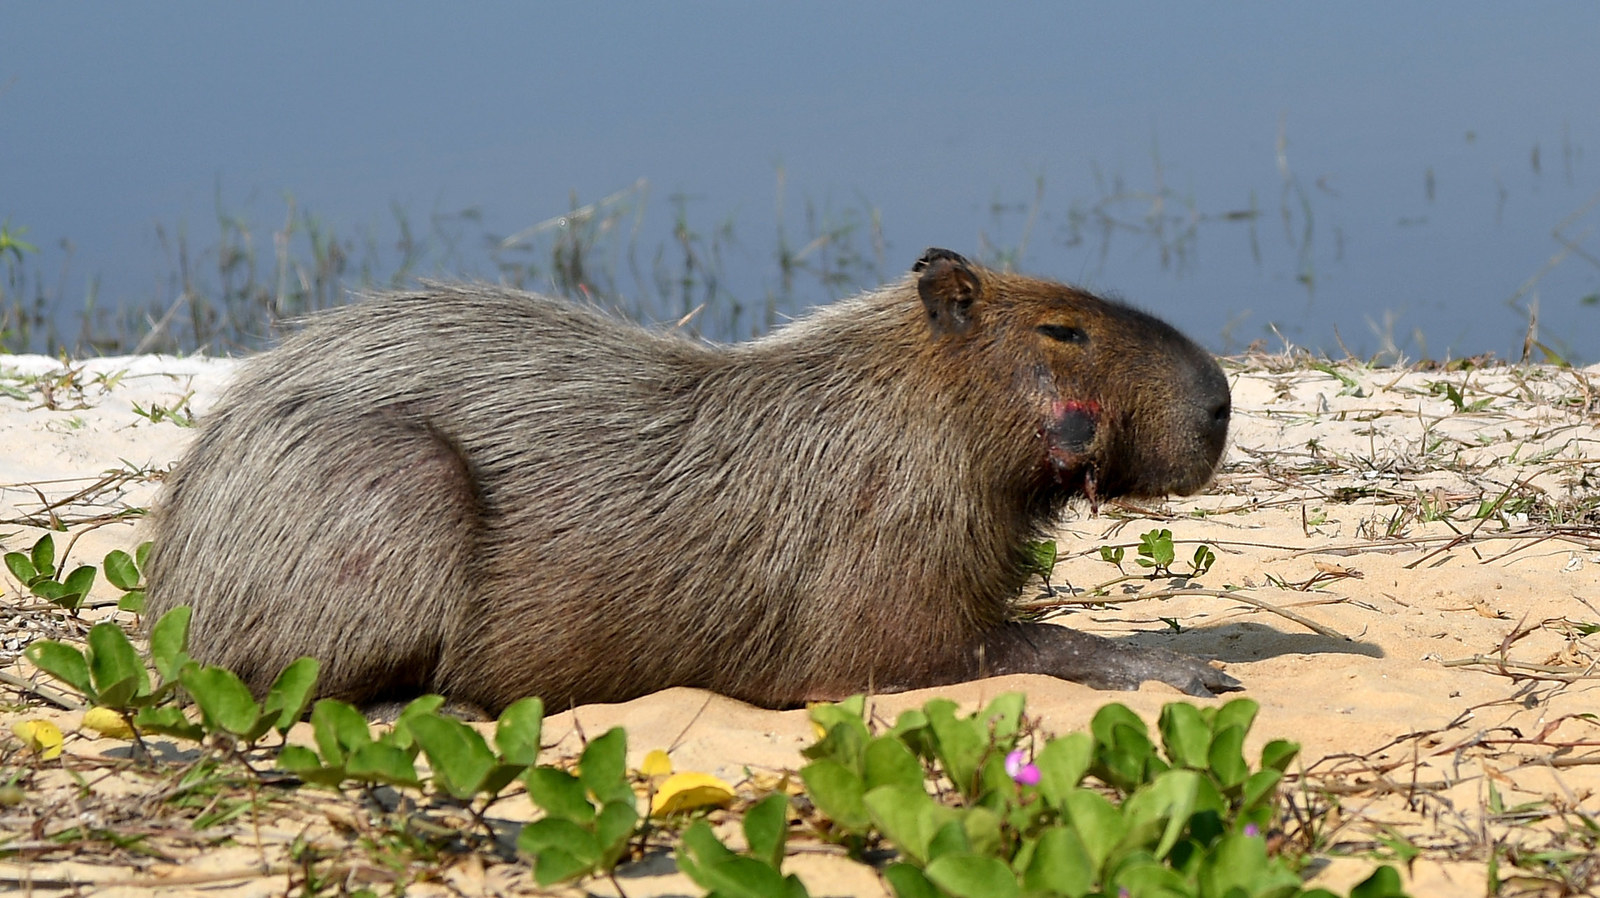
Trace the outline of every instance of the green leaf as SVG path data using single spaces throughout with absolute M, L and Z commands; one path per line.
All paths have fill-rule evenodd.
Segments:
M 1205 769 L 1208 764 L 1208 758 L 1211 745 L 1211 731 L 1198 708 L 1191 704 L 1175 702 L 1164 706 L 1159 715 L 1158 726 L 1167 755 L 1175 765 L 1195 769 Z
M 1400 875 L 1389 865 L 1381 865 L 1369 877 L 1351 890 L 1350 898 L 1405 898 Z
M 971 850 L 977 854 L 996 855 L 1001 853 L 1003 840 L 1001 828 L 1002 822 L 998 814 L 986 807 L 978 806 L 967 809 L 961 816 L 962 827 Z
M 63 587 L 67 593 L 77 597 L 74 606 L 81 605 L 82 599 L 88 595 L 96 576 L 96 569 L 92 566 L 85 565 L 77 568 L 63 581 Z
M 444 705 L 445 697 L 435 694 L 428 694 L 413 699 L 400 712 L 385 739 L 398 746 L 405 749 L 414 756 L 420 751 L 420 747 L 416 746 L 410 727 L 410 722 L 418 717 L 431 715 Z
M 1134 852 L 1119 859 L 1101 889 L 1110 894 L 1124 894 L 1165 898 L 1186 898 L 1197 893 L 1179 872 L 1153 858 L 1146 852 Z M 1214 898 L 1241 898 L 1238 893 Z M 1202 891 L 1200 895 L 1204 898 L 1213 898 L 1210 893 Z
M 31 663 L 53 677 L 65 683 L 87 697 L 92 697 L 93 689 L 89 666 L 83 654 L 76 648 L 53 640 L 41 640 L 29 644 L 24 650 L 24 654 Z
M 261 718 L 261 709 L 246 686 L 231 671 L 215 666 L 186 668 L 180 676 L 183 685 L 199 706 L 208 729 L 219 729 L 241 737 L 247 736 Z
M 1026 697 L 1023 692 L 1008 692 L 996 696 L 977 716 L 981 725 L 993 734 L 996 747 L 1009 749 L 1010 743 L 1021 728 L 1023 713 L 1025 709 Z
M 270 688 L 263 704 L 265 718 L 269 726 L 284 734 L 301 719 L 310 703 L 320 670 L 320 663 L 314 658 L 302 656 L 289 664 L 282 670 Z
M 69 611 L 75 611 L 81 606 L 82 596 L 71 592 L 61 583 L 53 579 L 41 578 L 30 585 L 30 592 L 35 596 L 46 600 Z
M 116 606 L 119 610 L 137 614 L 144 613 L 146 596 L 145 591 L 141 589 L 127 592 L 119 598 Z
M 1119 704 L 1111 704 L 1102 708 L 1091 720 L 1091 728 L 1097 740 L 1095 762 L 1091 767 L 1092 772 L 1114 788 L 1128 794 L 1167 766 L 1156 757 L 1154 744 L 1150 741 L 1145 723 L 1126 707 Z
M 527 769 L 523 778 L 530 799 L 552 817 L 565 819 L 585 825 L 592 824 L 595 818 L 595 809 L 586 796 L 586 790 L 579 778 L 554 767 L 541 766 Z
M 1141 534 L 1140 544 L 1137 550 L 1139 565 L 1164 570 L 1175 560 L 1175 553 L 1171 531 L 1167 529 L 1158 529 Z
M 1197 877 L 1202 894 L 1223 896 L 1236 889 L 1247 895 L 1293 894 L 1300 884 L 1298 877 L 1283 866 L 1269 860 L 1263 837 L 1232 833 L 1224 836 L 1201 861 Z
M 927 865 L 924 871 L 928 879 L 946 892 L 958 898 L 1010 898 L 1020 893 L 1016 875 L 998 858 L 973 854 L 957 854 L 939 857 Z
M 1231 791 L 1243 784 L 1250 775 L 1249 767 L 1243 756 L 1244 730 L 1237 726 L 1229 726 L 1218 731 L 1209 749 L 1208 762 L 1212 773 L 1224 788 Z
M 1058 558 L 1058 547 L 1056 542 L 1052 540 L 1032 541 L 1025 544 L 1026 557 L 1032 572 L 1048 580 L 1052 574 Z
M 788 833 L 788 797 L 780 792 L 774 792 L 750 807 L 745 816 L 743 828 L 751 855 L 775 869 L 780 871 Z
M 307 783 L 330 788 L 336 788 L 345 780 L 345 772 L 342 765 L 325 766 L 319 760 L 316 753 L 307 747 L 296 745 L 287 745 L 280 749 L 277 759 L 277 767 L 296 776 Z
M 924 778 L 923 767 L 914 754 L 898 739 L 892 736 L 881 736 L 873 739 L 868 743 L 863 753 L 864 783 L 867 790 L 882 785 L 895 784 L 921 788 Z
M 836 725 L 849 722 L 862 723 L 865 712 L 865 696 L 858 694 L 839 702 L 814 704 L 808 708 L 808 718 L 826 732 Z
M 585 788 L 602 803 L 617 801 L 633 801 L 634 795 L 627 779 L 626 766 L 626 733 L 621 727 L 615 727 L 588 743 L 578 762 L 578 775 Z
M 526 771 L 526 765 L 516 764 L 502 764 L 497 762 L 488 771 L 476 790 L 488 796 L 496 796 L 508 785 Z
M 283 746 L 279 751 L 276 760 L 276 766 L 281 769 L 298 775 L 307 770 L 316 770 L 322 767 L 321 762 L 316 753 L 305 746 L 291 744 Z
M 863 804 L 864 784 L 854 771 L 835 760 L 823 758 L 812 762 L 801 769 L 800 774 L 808 793 L 818 809 L 846 830 L 860 832 L 870 822 Z
M 1090 766 L 1094 747 L 1092 737 L 1086 732 L 1078 731 L 1068 735 L 1049 739 L 1042 750 L 1035 756 L 1034 762 L 1040 773 L 1039 791 L 1049 805 L 1061 809 L 1064 796 L 1078 787 Z
M 935 699 L 927 703 L 924 709 L 928 716 L 928 725 L 934 736 L 936 754 L 947 775 L 966 799 L 970 801 L 976 800 L 981 784 L 977 774 L 979 766 L 989 748 L 988 733 L 981 720 L 976 717 L 961 719 L 956 718 L 956 703 L 943 699 Z
M 871 736 L 862 718 L 863 697 L 856 696 L 842 703 L 813 705 L 809 710 L 810 719 L 826 734 L 822 739 L 802 750 L 802 755 L 810 759 L 829 759 L 843 764 L 859 774 L 861 770 L 861 755 Z
M 48 532 L 42 536 L 33 546 L 31 552 L 31 565 L 37 572 L 37 576 L 53 577 L 55 573 L 54 561 L 55 557 L 55 548 L 53 538 Z
M 930 863 L 940 857 L 948 855 L 960 855 L 972 853 L 972 847 L 959 817 L 935 828 L 928 844 L 928 855 Z
M 1051 826 L 1041 832 L 1027 867 L 1023 872 L 1022 883 L 1029 892 L 1054 892 L 1069 896 L 1083 896 L 1091 890 L 1097 880 L 1098 867 L 1091 858 L 1076 829 L 1066 826 Z
M 346 703 L 331 699 L 321 699 L 314 704 L 311 716 L 313 736 L 325 765 L 343 767 L 350 752 L 372 741 L 370 729 L 366 720 L 358 710 Z
M 1112 702 L 1100 708 L 1091 719 L 1090 730 L 1099 746 L 1110 746 L 1113 742 L 1113 729 L 1120 724 L 1142 733 L 1148 733 L 1144 720 L 1122 703 Z
M 794 894 L 793 878 L 787 879 L 776 869 L 753 858 L 741 856 L 730 851 L 718 840 L 704 821 L 697 821 L 684 832 L 678 848 L 679 868 L 698 885 L 723 898 L 780 898 Z
M 948 825 L 955 824 L 964 842 L 965 837 L 959 826 L 960 812 L 937 802 L 920 785 L 882 785 L 863 796 L 863 805 L 873 824 L 905 855 L 919 864 L 926 864 L 934 854 L 932 846 L 935 835 Z
M 115 709 L 129 708 L 135 696 L 149 693 L 150 686 L 147 672 L 122 628 L 113 622 L 103 622 L 92 626 L 87 637 L 87 661 L 94 687 L 96 703 Z
M 548 817 L 525 825 L 517 839 L 518 849 L 534 857 L 534 876 L 539 885 L 546 886 L 576 878 L 594 870 L 600 860 L 600 851 L 593 833 L 567 819 Z
M 138 589 L 140 582 L 139 570 L 132 557 L 124 550 L 113 550 L 104 557 L 102 565 L 108 581 L 121 590 L 128 591 Z
M 542 701 L 537 698 L 524 698 L 512 703 L 501 714 L 497 722 L 495 741 L 503 762 L 525 766 L 536 764 L 540 746 L 542 720 L 544 711 Z
M 627 853 L 628 843 L 639 823 L 639 815 L 631 795 L 629 800 L 608 802 L 602 806 L 594 821 L 596 840 L 601 852 L 600 867 L 609 871 Z
M 152 541 L 144 541 L 136 548 L 135 557 L 137 567 L 142 571 L 147 568 L 148 558 L 152 545 Z
M 1258 805 L 1270 802 L 1284 775 L 1275 770 L 1268 769 L 1255 772 L 1245 781 L 1240 798 L 1240 813 L 1248 813 L 1254 810 Z
M 1095 870 L 1103 870 L 1110 854 L 1122 840 L 1127 831 L 1127 826 L 1120 811 L 1099 793 L 1084 789 L 1077 789 L 1065 796 L 1063 804 L 1066 818 L 1078 834 Z
M 888 882 L 896 898 L 942 898 L 942 894 L 934 884 L 930 882 L 919 868 L 911 864 L 901 862 L 892 864 L 885 868 L 882 875 Z
M 1285 740 L 1273 740 L 1263 748 L 1260 765 L 1263 769 L 1272 769 L 1281 772 L 1285 772 L 1298 754 L 1300 747 L 1297 743 Z
M 7 568 L 18 581 L 25 586 L 30 585 L 39 577 L 39 573 L 30 560 L 28 556 L 20 552 L 13 551 L 5 554 L 4 559 Z
M 679 869 L 694 882 L 709 891 L 713 888 L 707 868 L 723 863 L 736 855 L 717 838 L 704 819 L 693 821 L 681 834 L 676 852 Z
M 411 732 L 427 757 L 432 770 L 434 782 L 456 799 L 466 802 L 476 794 L 496 764 L 496 760 L 481 734 L 458 720 L 434 714 L 414 718 L 409 723 Z
M 141 732 L 171 736 L 197 742 L 201 741 L 206 737 L 204 728 L 187 717 L 181 708 L 174 705 L 143 706 L 134 714 L 133 725 Z
M 1259 711 L 1259 703 L 1247 698 L 1235 698 L 1216 709 L 1212 727 L 1216 733 L 1235 725 L 1248 733 Z
M 345 768 L 346 775 L 352 779 L 398 786 L 420 787 L 420 781 L 416 772 L 412 756 L 401 747 L 386 742 L 374 741 L 358 747 L 350 753 Z
M 152 626 L 150 634 L 150 652 L 153 664 L 163 681 L 173 681 L 178 679 L 181 668 L 189 659 L 186 652 L 192 611 L 188 605 L 180 605 L 169 610 Z
M 1197 806 L 1202 777 L 1198 772 L 1184 769 L 1172 769 L 1159 774 L 1153 781 L 1134 792 L 1123 805 L 1122 815 L 1130 830 L 1147 830 L 1152 834 L 1160 832 L 1159 841 L 1152 850 L 1155 857 L 1164 860 L 1182 834 Z

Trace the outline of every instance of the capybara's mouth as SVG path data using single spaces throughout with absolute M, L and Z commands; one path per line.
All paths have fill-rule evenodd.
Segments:
M 1092 446 L 1096 438 L 1101 411 L 1100 404 L 1091 400 L 1056 400 L 1051 405 L 1049 416 L 1042 430 L 1051 475 L 1058 485 L 1070 495 L 1083 495 L 1097 508 L 1098 498 L 1095 486 L 1095 468 L 1091 455 Z

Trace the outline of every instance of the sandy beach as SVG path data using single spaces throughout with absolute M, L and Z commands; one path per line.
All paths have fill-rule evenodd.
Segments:
M 1374 851 L 1400 866 L 1413 896 L 1485 895 L 1491 860 L 1516 894 L 1563 894 L 1513 861 L 1534 852 L 1596 845 L 1580 832 L 1600 822 L 1600 470 L 1600 370 L 1525 365 L 1439 370 L 1376 368 L 1282 356 L 1224 359 L 1235 397 L 1234 427 L 1223 467 L 1211 490 L 1190 499 L 1075 509 L 1060 523 L 1055 597 L 1033 588 L 1022 600 L 1059 605 L 1063 625 L 1219 660 L 1261 707 L 1246 756 L 1274 737 L 1300 742 L 1292 801 L 1322 818 L 1315 882 L 1343 892 L 1370 871 Z M 162 894 L 281 895 L 296 881 L 291 845 L 309 839 L 382 891 L 401 880 L 410 894 L 511 894 L 537 891 L 524 865 L 475 854 L 438 861 L 425 878 L 383 867 L 362 846 L 361 802 L 329 793 L 299 796 L 195 830 L 196 809 L 153 797 L 168 781 L 128 770 L 126 743 L 77 732 L 82 712 L 57 708 L 20 685 L 0 684 L 0 758 L 23 798 L 0 810 L 0 883 L 40 894 Z M 0 356 L 0 541 L 5 551 L 24 551 L 52 524 L 75 562 L 96 563 L 110 550 L 135 546 L 137 514 L 195 433 L 183 423 L 212 406 L 235 361 L 142 356 L 77 362 Z M 631 766 L 653 748 L 667 749 L 676 768 L 714 773 L 750 796 L 798 767 L 813 732 L 804 710 L 772 712 L 681 687 L 618 705 L 580 707 L 548 718 L 544 732 L 550 753 L 576 755 L 582 736 L 625 725 Z M 973 708 L 1001 692 L 1022 691 L 1041 731 L 1081 729 L 1103 703 L 1120 700 L 1149 720 L 1181 694 L 1163 684 L 1111 695 L 1043 676 L 999 678 L 869 700 L 874 715 L 886 720 L 939 694 Z M 82 639 L 83 627 L 23 591 L 8 574 L 0 584 L 0 667 L 21 680 L 36 674 L 19 655 L 33 638 Z M 1181 573 L 1198 544 L 1213 549 L 1216 563 L 1197 579 L 1126 580 L 1096 605 L 1073 598 L 1120 576 L 1100 547 L 1124 546 L 1130 563 L 1142 532 L 1170 529 Z M 822 843 L 797 837 L 790 865 L 817 895 L 887 895 L 877 874 Z M 628 896 L 700 893 L 660 855 L 620 876 Z M 62 761 L 31 761 L 10 730 L 21 719 L 51 719 L 68 735 Z M 496 806 L 509 820 L 532 812 L 516 795 Z M 615 894 L 613 883 L 592 879 L 569 891 Z M 91 597 L 116 597 L 102 577 Z M 102 606 L 84 614 L 91 621 L 116 612 Z

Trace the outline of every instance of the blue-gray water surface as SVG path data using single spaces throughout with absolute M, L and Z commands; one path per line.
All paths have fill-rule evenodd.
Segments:
M 910 3 L 8 4 L 0 18 L 0 221 L 39 249 L 0 262 L 31 273 L 21 286 L 74 309 L 91 293 L 99 305 L 166 305 L 174 290 L 176 234 L 203 263 L 219 242 L 219 211 L 244 223 L 264 260 L 292 202 L 337 233 L 367 236 L 375 259 L 394 257 L 398 209 L 432 241 L 426 276 L 496 278 L 483 235 L 508 236 L 622 190 L 612 244 L 636 247 L 617 291 L 651 293 L 657 254 L 670 263 L 679 211 L 707 248 L 716 243 L 720 293 L 754 308 L 783 291 L 775 253 L 779 220 L 795 249 L 829 226 L 856 223 L 849 240 L 862 257 L 837 285 L 803 280 L 794 302 L 818 302 L 905 270 L 926 245 L 942 246 L 1116 294 L 1168 318 L 1216 350 L 1236 350 L 1258 339 L 1332 352 L 1518 356 L 1535 306 L 1539 341 L 1576 362 L 1600 358 L 1600 4 L 1460 2 L 1302 4 L 1117 2 L 971 5 L 925 0 Z M 715 336 L 742 336 L 750 318 Z M 676 317 L 669 302 L 646 317 Z

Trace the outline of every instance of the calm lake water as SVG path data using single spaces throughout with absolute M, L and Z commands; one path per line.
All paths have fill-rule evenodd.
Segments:
M 243 224 L 265 265 L 292 201 L 353 243 L 376 268 L 398 265 L 396 208 L 427 242 L 420 275 L 496 278 L 486 236 L 510 236 L 618 191 L 607 241 L 620 293 L 637 296 L 647 318 L 676 318 L 674 225 L 687 220 L 723 297 L 743 304 L 746 316 L 706 325 L 718 337 L 740 336 L 761 322 L 769 296 L 786 312 L 901 273 L 930 244 L 1116 293 L 1171 320 L 1216 350 L 1236 350 L 1258 339 L 1340 353 L 1397 350 L 1408 356 L 1518 355 L 1535 304 L 1541 340 L 1574 361 L 1600 361 L 1600 6 L 1592 2 L 1521 4 L 1461 2 L 1212 5 L 1132 2 L 975 6 L 926 0 L 913 3 L 450 4 L 7 4 L 0 33 L 0 217 L 39 249 L 24 259 L 26 287 L 74 310 L 93 292 L 99 305 L 166 305 L 176 293 L 176 234 L 184 234 L 194 268 L 215 280 L 219 209 Z M 795 250 L 818 233 L 853 224 L 831 284 L 803 275 L 787 290 L 775 259 L 780 225 Z

